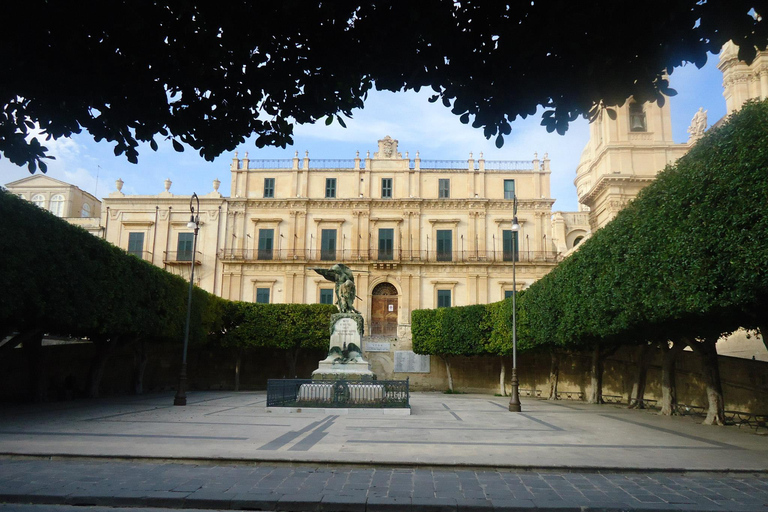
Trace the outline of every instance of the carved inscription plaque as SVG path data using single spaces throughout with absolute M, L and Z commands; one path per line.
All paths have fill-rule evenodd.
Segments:
M 364 351 L 369 352 L 390 352 L 390 342 L 366 342 Z
M 395 357 L 394 372 L 399 373 L 430 373 L 430 355 L 418 355 L 411 351 L 395 351 Z

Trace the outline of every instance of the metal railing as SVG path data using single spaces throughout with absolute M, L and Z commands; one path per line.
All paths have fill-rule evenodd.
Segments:
M 533 166 L 532 161 L 515 161 L 493 160 L 485 160 L 485 171 L 507 171 L 511 170 L 518 171 L 533 171 Z
M 398 250 L 390 251 L 341 249 L 334 251 L 325 251 L 318 249 L 284 249 L 268 251 L 256 249 L 220 249 L 218 255 L 220 259 L 227 261 L 277 261 L 342 262 L 346 263 L 365 262 L 396 263 L 420 262 L 459 263 L 497 263 L 512 262 L 514 254 L 501 250 L 477 250 L 454 251 Z M 521 263 L 554 263 L 559 261 L 559 254 L 553 251 L 520 251 L 515 261 Z
M 153 252 L 143 251 L 127 251 L 128 253 L 136 257 L 145 261 L 152 261 L 153 256 Z
M 166 264 L 188 264 L 192 261 L 193 251 L 163 251 L 163 262 Z M 196 265 L 200 265 L 202 262 L 202 252 L 196 251 L 194 260 Z
M 420 162 L 420 169 L 450 169 L 454 170 L 463 169 L 468 169 L 468 160 L 431 160 L 422 159 Z
M 378 380 L 364 381 L 296 379 L 269 379 L 267 385 L 267 407 L 342 407 L 409 408 L 409 380 L 401 381 L 382 381 Z
M 355 159 L 310 159 L 309 164 L 310 169 L 355 169 Z M 364 166 L 364 160 L 360 160 L 360 165 L 362 169 Z
M 291 169 L 293 166 L 293 159 L 251 159 L 248 163 L 248 169 Z
M 520 172 L 533 171 L 533 161 L 499 160 L 482 160 L 485 171 L 493 172 L 514 171 Z M 427 170 L 466 170 L 470 168 L 469 160 L 443 160 L 419 159 L 419 168 Z M 355 169 L 356 159 L 315 159 L 309 158 L 309 168 L 314 170 L 319 169 Z M 248 159 L 247 169 L 294 169 L 294 159 Z M 305 158 L 301 157 L 297 163 L 298 169 L 303 169 L 305 164 Z M 416 159 L 409 159 L 408 166 L 411 170 L 416 167 Z M 359 158 L 359 168 L 364 170 L 366 158 Z M 473 163 L 473 169 L 479 169 L 481 160 L 475 159 Z M 245 169 L 243 160 L 240 164 Z

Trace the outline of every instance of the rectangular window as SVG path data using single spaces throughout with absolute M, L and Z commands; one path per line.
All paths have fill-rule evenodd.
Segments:
M 128 253 L 141 258 L 143 257 L 144 243 L 144 232 L 129 232 L 128 249 Z
M 193 247 L 194 233 L 179 233 L 178 237 L 177 248 L 177 261 L 192 261 L 193 255 Z
M 392 188 L 393 178 L 381 178 L 381 198 L 392 198 Z
M 274 198 L 275 178 L 264 178 L 264 193 L 263 198 Z
M 393 253 L 394 229 L 388 228 L 386 229 L 379 229 L 378 254 L 378 260 L 393 260 Z
M 270 303 L 270 288 L 256 288 L 256 303 L 261 303 L 266 304 Z
M 505 290 L 504 293 L 504 299 L 508 299 L 513 297 L 514 293 L 514 291 L 512 290 Z
M 515 180 L 512 179 L 508 180 L 504 180 L 504 199 L 514 199 L 515 195 Z
M 337 231 L 334 229 L 323 229 L 321 232 L 321 260 L 336 260 L 336 249 Z
M 450 198 L 450 179 L 438 179 L 439 193 L 439 198 Z
M 334 294 L 333 289 L 320 289 L 320 304 L 333 304 Z
M 438 302 L 437 307 L 440 308 L 451 307 L 451 290 L 437 290 L 437 300 Z
M 336 198 L 336 178 L 326 178 L 325 198 Z
M 518 242 L 518 232 L 510 230 L 503 230 L 503 261 L 519 261 Z
M 436 247 L 437 261 L 452 261 L 452 230 L 436 230 Z
M 257 258 L 260 260 L 273 260 L 274 233 L 274 229 L 259 229 L 258 242 L 258 251 Z

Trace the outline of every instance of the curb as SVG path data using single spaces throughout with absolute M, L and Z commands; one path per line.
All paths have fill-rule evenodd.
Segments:
M 643 467 L 593 466 L 582 465 L 576 466 L 541 466 L 506 464 L 495 464 L 487 465 L 461 463 L 440 463 L 416 461 L 411 462 L 387 461 L 330 461 L 326 459 L 306 459 L 302 460 L 255 458 L 209 457 L 204 458 L 186 457 L 111 455 L 90 455 L 59 453 L 26 454 L 7 452 L 0 452 L 0 460 L 14 460 L 103 461 L 153 463 L 169 463 L 203 465 L 220 465 L 224 464 L 236 466 L 249 465 L 268 465 L 293 467 L 312 466 L 342 468 L 354 467 L 363 468 L 399 468 L 440 469 L 453 470 L 457 469 L 531 472 L 542 473 L 592 473 L 609 474 L 613 473 L 646 474 L 651 473 L 725 475 L 768 475 L 768 467 L 751 469 L 733 468 L 694 469 L 678 467 Z

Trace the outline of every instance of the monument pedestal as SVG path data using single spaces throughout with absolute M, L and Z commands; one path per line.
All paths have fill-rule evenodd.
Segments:
M 362 352 L 363 317 L 356 313 L 339 313 L 331 316 L 330 329 L 330 346 L 327 358 L 319 362 L 319 368 L 312 373 L 312 378 L 318 380 L 345 380 L 366 381 L 375 380 L 377 376 L 370 370 L 370 363 L 364 360 Z

